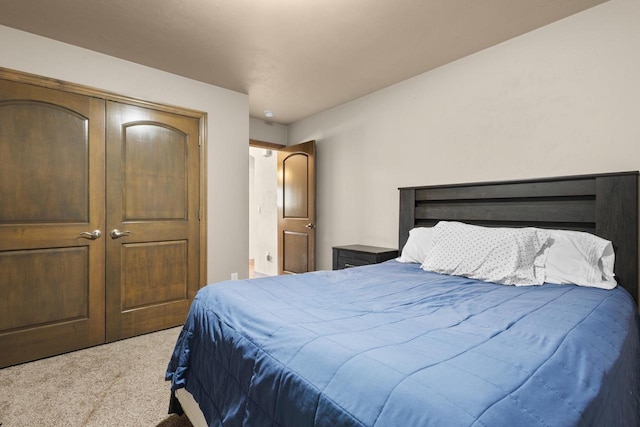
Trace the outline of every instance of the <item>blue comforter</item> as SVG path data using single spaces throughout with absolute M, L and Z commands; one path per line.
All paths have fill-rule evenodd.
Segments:
M 336 271 L 218 283 L 199 290 L 171 358 L 166 376 L 174 390 L 185 386 L 198 402 L 210 426 L 492 426 L 640 426 L 640 357 L 637 310 L 631 297 L 622 287 L 610 291 L 566 285 L 520 287 L 506 286 L 422 271 L 417 264 L 388 263 Z

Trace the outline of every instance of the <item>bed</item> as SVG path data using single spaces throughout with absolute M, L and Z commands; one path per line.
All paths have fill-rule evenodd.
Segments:
M 195 425 L 226 426 L 394 426 L 433 425 L 460 426 L 520 426 L 640 425 L 640 339 L 638 329 L 638 215 L 637 172 L 500 182 L 400 188 L 399 246 L 404 257 L 415 242 L 412 230 L 433 229 L 431 259 L 449 227 L 478 227 L 482 233 L 503 232 L 538 237 L 535 259 L 552 242 L 546 236 L 553 230 L 588 232 L 611 242 L 615 251 L 615 281 L 614 289 L 549 283 L 538 286 L 509 286 L 456 274 L 443 274 L 427 263 L 392 261 L 350 269 L 217 283 L 201 289 L 195 299 L 168 366 L 166 378 L 172 382 L 171 413 L 185 410 Z M 532 274 L 549 265 L 527 266 Z

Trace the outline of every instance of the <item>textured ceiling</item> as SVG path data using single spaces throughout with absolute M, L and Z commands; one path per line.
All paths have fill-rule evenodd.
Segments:
M 248 94 L 251 117 L 263 117 L 264 110 L 274 110 L 274 122 L 288 124 L 414 76 L 604 2 L 599 0 L 230 0 L 0 0 L 0 24 L 19 29 L 215 85 Z

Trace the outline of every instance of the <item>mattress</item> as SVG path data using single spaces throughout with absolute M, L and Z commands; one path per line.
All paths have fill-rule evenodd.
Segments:
M 165 373 L 173 391 L 184 387 L 195 398 L 210 426 L 408 426 L 417 425 L 478 426 L 548 425 L 552 426 L 605 425 L 640 426 L 640 355 L 637 310 L 634 301 L 624 289 L 603 290 L 572 285 L 508 286 L 422 271 L 418 264 L 391 262 L 343 270 L 225 282 L 207 286 L 198 292 Z

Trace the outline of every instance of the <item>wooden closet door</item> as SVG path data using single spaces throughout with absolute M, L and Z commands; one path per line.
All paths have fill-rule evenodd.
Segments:
M 105 335 L 104 308 L 105 246 L 104 225 L 104 146 L 104 101 L 97 99 L 0 79 L 0 367 L 36 359 L 102 343 Z
M 112 102 L 107 102 L 107 228 L 106 237 L 107 291 L 107 342 L 182 324 L 198 287 L 199 277 L 199 120 L 185 116 Z

